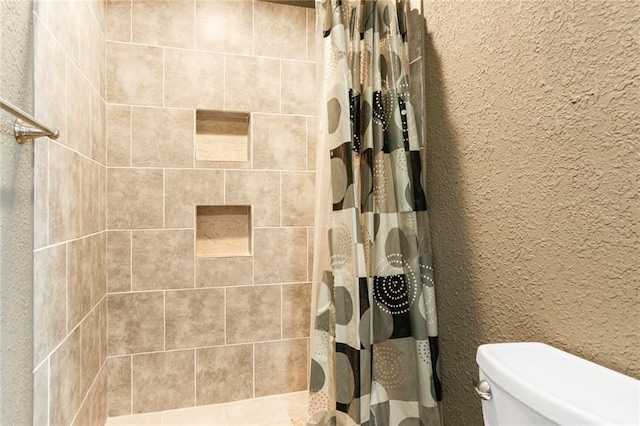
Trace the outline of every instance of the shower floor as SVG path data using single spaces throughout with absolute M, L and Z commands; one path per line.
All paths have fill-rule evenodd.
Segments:
M 303 426 L 306 420 L 307 400 L 307 391 L 226 403 L 157 412 L 115 417 L 111 417 L 106 421 L 106 426 L 235 426 L 281 426 Z

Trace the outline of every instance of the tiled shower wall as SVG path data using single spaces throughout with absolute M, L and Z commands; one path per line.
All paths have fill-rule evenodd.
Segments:
M 316 118 L 315 83 L 314 10 L 252 0 L 210 1 L 136 1 L 109 1 L 107 7 L 107 228 L 109 415 L 113 416 L 232 401 L 306 389 L 313 215 Z M 195 247 L 196 205 L 252 205 L 253 249 L 252 256 L 224 257 L 197 257 Z M 251 160 L 247 163 L 208 163 L 195 161 L 195 109 L 250 113 Z
M 34 69 L 35 114 L 45 122 L 59 128 L 62 134 L 56 142 L 42 138 L 35 140 L 34 225 L 34 425 L 97 425 L 104 424 L 107 414 L 107 387 L 106 360 L 107 356 L 106 245 L 106 213 L 105 62 L 105 2 L 77 0 L 73 1 L 36 1 L 33 21 L 35 42 Z

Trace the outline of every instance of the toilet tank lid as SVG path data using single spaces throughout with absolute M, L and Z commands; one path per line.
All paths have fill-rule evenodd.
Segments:
M 529 407 L 554 422 L 563 425 L 640 425 L 640 381 L 542 343 L 524 342 L 522 343 L 506 343 L 481 345 L 478 349 L 476 360 L 480 368 L 488 378 L 490 383 L 497 385 Z

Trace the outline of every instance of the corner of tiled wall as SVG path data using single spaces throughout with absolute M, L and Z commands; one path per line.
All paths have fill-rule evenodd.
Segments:
M 315 176 L 315 85 L 314 10 L 253 0 L 236 0 L 155 2 L 112 0 L 107 2 L 106 29 L 107 225 L 108 414 L 114 416 L 233 401 L 306 389 L 310 293 L 310 260 Z M 249 256 L 197 257 L 195 206 L 208 206 L 251 206 L 253 250 Z M 250 113 L 250 160 L 245 163 L 195 161 L 195 109 Z
M 106 150 L 105 55 L 106 3 L 101 0 L 57 1 L 36 0 L 33 19 L 35 52 L 34 57 L 35 112 L 38 117 L 60 129 L 61 135 L 57 141 L 42 138 L 35 141 L 34 265 L 34 425 L 102 425 L 107 417 L 106 238 Z

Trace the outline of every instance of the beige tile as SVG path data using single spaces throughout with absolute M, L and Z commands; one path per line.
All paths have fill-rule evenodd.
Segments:
M 194 288 L 194 230 L 171 230 L 169 231 L 133 231 L 132 236 L 132 290 L 172 289 L 187 288 Z
M 225 182 L 225 198 L 226 204 L 233 205 L 251 205 L 254 224 L 254 226 L 280 226 L 280 173 L 267 171 L 226 171 Z
M 48 404 L 49 400 L 49 365 L 46 361 L 38 369 L 34 371 L 33 382 L 33 426 L 44 425 L 48 425 L 48 412 L 49 408 Z
M 253 2 L 249 0 L 196 0 L 196 48 L 198 49 L 239 54 L 252 54 L 253 29 L 252 6 Z
M 194 0 L 135 0 L 132 5 L 132 41 L 136 43 L 176 47 L 192 48 L 194 44 Z
M 255 169 L 289 170 L 306 170 L 306 121 L 304 117 L 296 116 L 288 116 L 255 114 L 252 121 L 253 153 L 253 163 Z
M 89 83 L 81 72 L 73 62 L 69 59 L 67 62 L 67 100 L 66 107 L 67 109 L 66 144 L 73 149 L 87 156 L 91 156 L 91 93 Z
M 288 415 L 290 419 L 294 420 L 295 419 L 306 418 L 307 413 L 308 399 L 308 391 L 303 391 L 301 392 L 297 392 L 285 394 L 280 396 L 280 401 Z
M 82 36 L 81 28 L 82 19 L 78 17 L 81 16 L 87 3 L 70 0 L 60 0 L 58 1 L 50 1 L 48 7 L 48 27 L 74 62 L 79 63 L 80 55 L 80 48 Z
M 49 150 L 49 243 L 53 244 L 80 236 L 81 226 L 81 192 L 80 159 L 79 155 L 56 143 L 50 143 Z
M 81 403 L 83 395 L 81 392 L 82 384 L 80 330 L 76 328 L 52 355 L 50 361 L 50 424 L 55 425 L 66 425 L 70 424 Z
M 128 416 L 114 417 L 109 418 L 105 426 L 157 426 L 162 424 L 163 414 L 162 412 L 156 412 L 154 413 L 149 413 L 132 415 Z
M 100 325 L 99 308 L 96 306 L 80 325 L 81 345 L 82 391 L 82 395 L 85 395 L 89 390 L 93 382 L 97 376 L 101 366 L 100 351 L 101 347 L 100 338 Z
M 63 339 L 66 335 L 66 245 L 58 245 L 34 253 L 34 285 L 34 336 L 34 365 L 40 363 Z
M 131 107 L 127 106 L 113 105 L 107 105 L 106 109 L 107 121 L 107 164 L 110 166 L 131 166 Z
M 198 258 L 196 261 L 196 287 L 240 286 L 253 284 L 253 257 L 220 257 Z
M 307 382 L 307 339 L 297 339 L 260 343 L 256 343 L 255 370 L 256 377 L 255 386 L 255 393 L 257 397 L 306 390 Z
M 87 79 L 97 92 L 103 95 L 105 94 L 106 62 L 106 44 L 103 33 L 99 25 L 97 25 L 91 9 L 91 3 L 97 4 L 103 0 L 90 1 L 85 3 L 81 10 L 81 14 L 75 17 L 81 21 L 79 25 L 80 35 L 80 53 L 78 65 Z
M 300 338 L 309 336 L 310 326 L 311 287 L 310 282 L 302 284 L 289 284 L 283 285 L 282 296 L 282 316 L 283 336 L 285 339 L 290 338 Z
M 34 144 L 34 194 L 33 219 L 34 223 L 33 228 L 34 249 L 38 249 L 48 245 L 48 165 L 49 143 L 48 139 L 41 139 L 38 144 Z
M 282 85 L 281 100 L 282 98 L 281 112 L 288 114 L 315 115 L 318 113 L 318 91 L 315 78 L 316 64 L 312 62 L 292 61 L 282 61 L 281 65 L 282 69 Z
M 269 398 L 262 398 L 232 403 L 225 405 L 225 412 L 228 424 L 238 426 L 245 426 L 288 421 L 287 413 L 281 405 L 278 397 L 271 397 Z
M 195 205 L 218 205 L 224 203 L 224 172 L 215 170 L 170 170 L 165 170 L 165 225 L 169 228 L 193 228 L 195 224 Z
M 234 401 L 250 398 L 253 396 L 253 345 L 237 345 L 198 349 L 196 351 L 196 386 L 197 405 L 202 405 Z
M 90 400 L 91 395 L 89 394 L 83 402 L 75 417 L 71 426 L 91 426 L 91 398 Z
M 106 37 L 107 40 L 114 41 L 129 42 L 131 39 L 131 0 L 107 0 L 107 14 Z
M 224 305 L 224 289 L 197 289 L 191 290 L 167 291 L 165 297 L 165 308 L 166 350 L 221 345 L 225 344 Z
M 317 61 L 318 59 L 316 49 L 316 41 L 319 36 L 316 32 L 316 13 L 315 9 L 308 9 L 306 13 L 307 23 L 307 41 L 306 39 L 307 54 L 306 59 L 310 61 Z
M 103 231 L 106 227 L 106 219 L 105 215 L 106 207 L 106 168 L 95 162 L 83 157 L 79 158 L 80 166 L 81 188 L 80 222 L 81 228 L 81 235 L 85 235 Z
M 132 293 L 110 294 L 108 298 L 107 312 L 109 324 L 108 329 L 108 351 L 110 356 L 142 352 L 164 350 L 164 337 L 163 292 L 144 292 L 142 293 Z
M 74 328 L 91 310 L 102 298 L 106 293 L 106 244 L 105 233 L 101 233 L 73 241 L 68 244 L 68 273 L 67 294 L 68 306 L 67 325 L 68 329 Z
M 109 42 L 107 46 L 107 101 L 114 103 L 124 103 L 136 105 L 162 105 L 163 76 L 163 53 L 162 48 Z
M 94 15 L 99 24 L 99 27 L 104 31 L 106 28 L 107 1 L 108 0 L 89 0 L 89 4 Z
M 279 339 L 281 335 L 281 326 L 280 315 L 274 314 L 278 312 L 281 301 L 281 288 L 278 284 L 273 286 L 245 287 L 232 287 L 226 289 L 226 324 L 227 344 L 251 342 Z
M 163 171 L 159 169 L 119 169 L 115 168 L 107 170 L 107 228 L 112 229 L 151 228 L 162 228 L 163 224 Z
M 33 10 L 37 17 L 41 19 L 43 23 L 47 23 L 48 13 L 48 1 L 46 0 L 35 0 L 33 3 Z
M 132 107 L 132 166 L 187 167 L 192 167 L 194 159 L 194 113 L 190 110 L 179 109 Z
M 133 413 L 138 413 L 173 409 L 178 408 L 190 407 L 195 405 L 195 364 L 195 356 L 192 350 L 137 355 L 133 356 L 132 389 Z
M 251 221 L 250 206 L 198 206 L 196 221 L 196 248 L 197 256 L 247 256 L 251 254 Z
M 34 108 L 35 116 L 45 123 L 52 123 L 60 132 L 59 140 L 62 144 L 66 139 L 66 101 L 66 55 L 63 49 L 47 29 L 40 19 L 34 19 Z
M 292 59 L 306 59 L 306 8 L 267 2 L 254 2 L 254 26 L 255 32 L 254 41 L 255 45 L 254 49 L 255 55 L 269 56 Z
M 100 365 L 104 367 L 108 354 L 108 329 L 107 306 L 107 299 L 108 298 L 104 297 L 99 304 L 97 308 L 99 317 L 100 349 Z
M 163 426 L 227 426 L 223 405 L 206 405 L 208 406 L 203 406 L 174 410 L 163 411 Z
M 316 170 L 317 152 L 317 136 L 320 132 L 317 117 L 307 117 L 306 126 L 307 154 L 307 170 Z
M 106 104 L 95 90 L 92 90 L 91 95 L 91 158 L 106 166 L 107 147 L 106 132 Z
M 131 290 L 131 231 L 108 231 L 106 236 L 107 240 L 107 283 L 109 292 L 122 292 Z
M 107 419 L 108 414 L 107 387 L 107 370 L 106 366 L 103 366 L 91 390 L 91 416 L 90 425 L 104 425 Z
M 307 239 L 307 232 L 305 228 L 269 228 L 265 229 L 254 229 L 254 276 L 255 284 L 293 282 L 301 282 L 306 281 L 307 273 L 307 259 L 306 255 Z
M 108 374 L 108 416 L 121 416 L 131 414 L 131 356 L 121 356 L 119 357 L 109 357 L 107 362 Z
M 224 102 L 224 55 L 213 53 L 173 49 L 165 49 L 164 101 L 166 106 L 223 110 Z
M 314 252 L 315 246 L 314 242 L 315 236 L 315 228 L 311 227 L 307 229 L 307 247 L 308 267 L 307 280 L 312 282 L 314 279 L 313 275 L 314 265 Z
M 314 226 L 314 205 L 316 197 L 315 190 L 315 172 L 282 172 L 282 203 L 281 210 L 283 226 Z
M 260 112 L 280 112 L 280 64 L 278 59 L 228 55 L 225 62 L 225 109 L 233 111 Z

